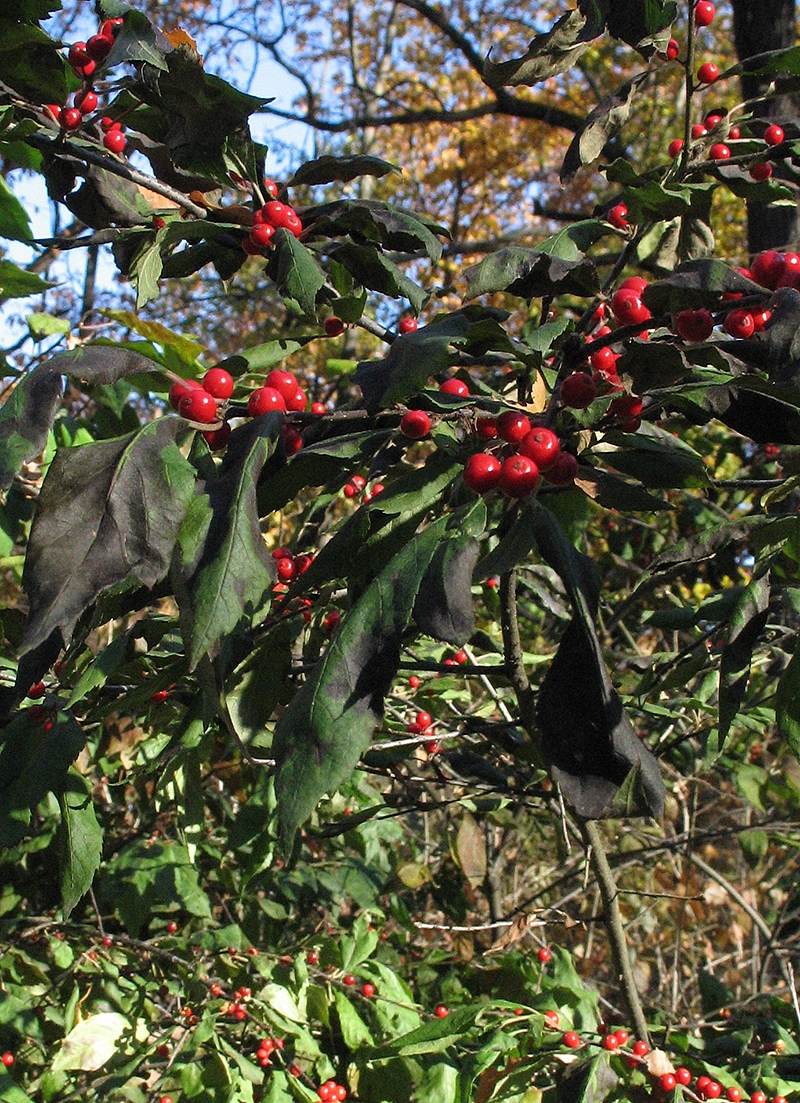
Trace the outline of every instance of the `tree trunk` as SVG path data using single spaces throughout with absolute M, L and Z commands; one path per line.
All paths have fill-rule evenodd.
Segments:
M 735 47 L 740 61 L 768 51 L 795 46 L 797 31 L 795 0 L 733 0 L 733 18 Z M 797 208 L 785 207 L 748 202 L 748 248 L 752 255 L 769 248 L 785 249 L 795 248 L 800 238 L 800 222 Z M 755 107 L 754 133 L 760 134 L 769 123 L 776 122 L 783 126 L 800 120 L 800 98 L 787 94 L 761 103 Z M 766 92 L 770 81 L 755 75 L 745 74 L 740 77 L 744 100 L 757 99 Z M 774 177 L 781 176 L 779 164 Z

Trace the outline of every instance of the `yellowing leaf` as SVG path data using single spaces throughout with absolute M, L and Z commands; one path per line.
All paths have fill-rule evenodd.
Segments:
M 53 1071 L 76 1069 L 84 1071 L 97 1071 L 116 1053 L 120 1037 L 129 1029 L 129 1022 L 121 1015 L 114 1012 L 105 1012 L 86 1018 L 69 1032 L 55 1058 L 52 1067 Z

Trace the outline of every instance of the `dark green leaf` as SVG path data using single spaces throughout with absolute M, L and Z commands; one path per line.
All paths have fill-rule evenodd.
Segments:
M 65 59 L 58 50 L 58 44 L 38 26 L 16 21 L 16 11 L 13 19 L 5 15 L 0 16 L 0 81 L 23 97 L 36 103 L 53 102 L 61 104 L 66 102 L 69 89 Z
M 441 1053 L 463 1040 L 468 1031 L 479 1021 L 483 1013 L 481 1003 L 477 1005 L 454 1008 L 446 1018 L 428 1022 L 383 1044 L 370 1054 L 370 1059 L 378 1061 L 397 1056 L 407 1057 L 429 1053 Z
M 400 169 L 391 163 L 376 157 L 365 155 L 340 156 L 324 155 L 301 165 L 290 180 L 288 186 L 327 184 L 333 182 L 345 183 L 365 175 L 382 177 L 394 172 L 399 173 Z
M 467 642 L 474 631 L 475 617 L 471 589 L 472 574 L 479 555 L 479 542 L 471 535 L 456 533 L 439 544 L 421 582 L 414 608 L 414 618 L 420 630 L 436 639 L 460 646 Z
M 290 850 L 295 833 L 325 794 L 334 791 L 352 774 L 383 714 L 383 699 L 390 688 L 399 663 L 402 635 L 410 619 L 419 584 L 446 526 L 443 518 L 415 536 L 367 588 L 342 622 L 340 629 L 306 682 L 276 724 L 273 746 L 277 763 L 276 786 L 280 838 L 284 851 Z
M 511 246 L 492 253 L 476 265 L 466 270 L 467 301 L 481 295 L 503 291 L 528 299 L 559 294 L 592 295 L 599 291 L 599 279 L 593 262 L 585 258 L 578 260 L 564 260 L 559 256 L 522 246 Z
M 536 246 L 534 251 L 554 256 L 566 261 L 581 261 L 586 251 L 602 237 L 613 232 L 606 221 L 596 219 L 588 219 L 568 225 Z M 543 328 L 549 328 L 546 324 Z
M 614 801 L 632 770 L 637 770 L 636 787 L 625 790 L 628 799 L 639 797 L 637 805 L 627 808 L 627 815 L 661 815 L 665 794 L 657 761 L 637 736 L 609 677 L 595 628 L 599 589 L 592 563 L 569 543 L 554 516 L 540 504 L 530 517 L 542 558 L 561 576 L 573 606 L 573 617 L 566 629 L 539 691 L 537 709 L 542 737 L 542 751 L 566 800 L 578 815 L 589 820 L 619 813 Z
M 643 294 L 643 299 L 653 314 L 659 315 L 679 312 L 686 308 L 717 307 L 722 293 L 727 292 L 737 292 L 747 295 L 764 295 L 764 288 L 721 261 L 713 259 L 701 259 L 682 264 L 668 277 L 649 284 Z
M 166 575 L 182 521 L 195 487 L 194 469 L 182 455 L 175 441 L 187 431 L 179 419 L 161 418 L 130 436 L 57 451 L 47 472 L 37 504 L 22 582 L 29 597 L 29 614 L 24 643 L 25 650 L 33 649 L 57 630 L 67 642 L 80 615 L 107 589 L 130 579 L 150 588 Z
M 23 206 L 13 193 L 6 182 L 5 178 L 0 177 L 0 237 L 12 240 L 23 241 L 28 241 L 32 239 L 32 234 L 29 217 Z
M 708 476 L 701 456 L 686 444 L 656 426 L 646 423 L 638 433 L 619 436 L 609 433 L 607 442 L 591 451 L 608 465 L 652 488 L 665 488 L 685 486 L 701 486 L 707 483 Z M 618 439 L 622 442 L 618 446 L 614 442 Z
M 339 238 L 349 235 L 356 243 L 372 243 L 391 251 L 416 255 L 422 252 L 435 263 L 441 258 L 442 246 L 439 237 L 445 235 L 445 231 L 421 216 L 387 204 L 372 200 L 341 200 L 312 208 L 303 214 L 308 220 L 307 231 L 316 235 L 331 238 Z
M 663 43 L 666 37 L 659 32 L 666 32 L 677 17 L 678 5 L 672 0 L 615 0 L 609 5 L 608 28 L 610 34 L 637 48 L 647 56 L 651 53 L 654 40 Z
M 574 483 L 601 506 L 625 513 L 629 511 L 659 511 L 673 508 L 668 502 L 649 493 L 641 483 L 627 481 L 605 471 L 580 467 Z
M 0 488 L 9 487 L 23 463 L 32 459 L 42 451 L 62 394 L 62 382 L 60 374 L 50 370 L 48 365 L 42 365 L 31 372 L 16 386 L 0 409 Z
M 266 461 L 272 455 L 280 438 L 281 420 L 280 415 L 269 414 L 254 420 L 231 435 L 218 478 L 205 484 L 212 516 L 200 564 L 190 580 L 191 608 L 187 645 L 190 668 L 194 668 L 205 653 L 238 625 L 248 607 L 257 607 L 273 580 L 270 556 L 261 533 L 256 502 L 256 484 Z
M 376 246 L 345 243 L 333 248 L 332 254 L 337 262 L 347 269 L 361 285 L 391 297 L 408 299 L 412 309 L 417 312 L 421 309 L 425 301 L 425 293 L 421 287 L 403 273 L 402 269 L 383 254 Z
M 564 157 L 560 174 L 562 182 L 569 182 L 583 165 L 590 164 L 598 158 L 609 140 L 628 119 L 633 100 L 642 84 L 651 77 L 647 70 L 630 79 L 614 92 L 604 97 L 589 114 L 573 138 Z
M 580 1061 L 567 1067 L 558 1085 L 557 1094 L 558 1103 L 601 1103 L 616 1088 L 619 1078 L 609 1064 L 608 1054 L 599 1054 L 584 1061 Z
M 137 309 L 141 309 L 148 302 L 158 297 L 159 293 L 159 280 L 162 274 L 163 267 L 161 251 L 157 243 L 149 244 L 135 256 L 129 270 L 131 281 L 136 288 L 136 301 Z
M 731 726 L 743 702 L 749 678 L 753 650 L 766 625 L 770 594 L 770 582 L 768 573 L 759 577 L 755 577 L 742 593 L 731 616 L 720 662 L 719 711 L 718 732 L 709 737 L 708 754 L 714 756 L 722 750 Z
M 796 643 L 794 652 L 786 668 L 781 676 L 776 689 L 775 706 L 776 722 L 779 734 L 787 743 L 796 757 L 800 758 L 800 646 Z
M 628 374 L 633 381 L 633 390 L 640 395 L 657 388 L 668 387 L 692 374 L 693 367 L 688 361 L 680 345 L 663 342 L 638 341 L 634 344 L 626 346 L 616 368 L 620 375 Z
M 67 918 L 81 898 L 90 888 L 102 856 L 103 831 L 97 820 L 92 801 L 91 790 L 87 780 L 72 769 L 57 793 L 61 815 L 61 820 L 58 832 L 59 861 L 63 915 Z
M 326 277 L 314 255 L 286 229 L 277 229 L 273 239 L 274 246 L 268 266 L 268 273 L 275 283 L 281 295 L 297 302 L 304 314 L 314 316 L 317 292 L 325 285 Z
M 591 47 L 593 41 L 603 33 L 605 25 L 604 14 L 570 10 L 553 25 L 550 31 L 534 37 L 527 52 L 521 57 L 498 63 L 487 59 L 484 65 L 484 78 L 489 87 L 496 88 L 507 86 L 532 85 L 572 69 L 585 51 Z
M 33 722 L 28 711 L 17 715 L 4 729 L 4 741 L 0 750 L 0 846 L 11 847 L 25 835 L 31 813 L 50 790 L 57 792 L 63 786 L 68 770 L 83 748 L 85 741 L 84 733 L 70 713 L 57 713 L 47 729 L 40 721 Z
M 226 684 L 226 703 L 231 720 L 237 733 L 245 744 L 252 743 L 264 730 L 277 705 L 288 703 L 294 688 L 289 678 L 292 661 L 292 645 L 295 629 L 290 618 L 284 618 L 266 633 L 231 674 Z

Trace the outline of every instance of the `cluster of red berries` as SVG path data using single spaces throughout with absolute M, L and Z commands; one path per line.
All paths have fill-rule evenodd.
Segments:
M 250 232 L 243 242 L 243 249 L 249 255 L 262 255 L 270 249 L 275 231 L 280 228 L 284 228 L 298 238 L 303 230 L 302 221 L 292 206 L 277 199 L 279 191 L 277 184 L 269 179 L 264 182 L 265 192 L 272 197 L 254 213 Z
M 335 1103 L 336 1100 L 340 1103 L 347 1099 L 347 1090 L 345 1086 L 336 1082 L 332 1079 L 329 1079 L 320 1085 L 316 1091 L 321 1103 Z
M 284 1039 L 279 1037 L 275 1038 L 265 1037 L 260 1042 L 256 1054 L 256 1059 L 263 1069 L 271 1064 L 271 1056 L 275 1050 L 283 1051 L 284 1047 Z
M 272 551 L 272 557 L 275 561 L 276 570 L 279 580 L 285 583 L 306 572 L 312 564 L 314 557 L 311 553 L 299 553 L 295 555 L 287 547 L 278 547 Z
M 366 485 L 366 480 L 360 474 L 352 475 L 350 480 L 343 486 L 343 493 L 345 497 L 352 500 L 358 497 L 364 492 Z M 380 482 L 375 482 L 367 492 L 363 493 L 362 502 L 367 503 L 385 490 L 384 484 Z
M 425 737 L 423 745 L 426 752 L 430 755 L 435 755 L 439 753 L 441 749 L 440 745 L 434 737 L 435 734 L 433 717 L 426 711 L 420 711 L 416 713 L 415 718 L 406 725 L 406 729 L 409 734 L 418 735 Z
M 47 104 L 46 109 L 65 133 L 77 131 L 83 126 L 85 119 L 96 111 L 98 106 L 98 97 L 92 83 L 97 67 L 105 62 L 112 49 L 116 37 L 123 22 L 122 18 L 105 19 L 100 25 L 97 32 L 85 42 L 72 43 L 68 51 L 68 61 L 73 71 L 83 82 L 82 88 L 74 94 L 72 106 Z M 100 126 L 104 134 L 103 144 L 110 153 L 121 154 L 125 147 L 126 141 L 121 123 L 105 115 L 100 120 Z

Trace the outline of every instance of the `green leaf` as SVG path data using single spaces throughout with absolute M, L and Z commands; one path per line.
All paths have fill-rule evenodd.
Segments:
M 560 256 L 543 252 L 539 249 L 520 246 L 511 246 L 489 254 L 484 260 L 466 270 L 465 275 L 467 285 L 466 300 L 471 300 L 481 295 L 505 291 L 528 300 L 533 298 L 561 294 L 570 294 L 582 296 L 593 295 L 599 290 L 599 279 L 593 262 L 583 257 L 577 260 L 564 260 Z
M 0 81 L 24 98 L 36 103 L 53 102 L 61 104 L 66 102 L 69 89 L 66 60 L 58 49 L 58 44 L 38 26 L 17 21 L 18 9 L 15 3 L 14 17 L 0 16 Z
M 398 666 L 402 636 L 410 618 L 419 582 L 431 559 L 444 530 L 444 518 L 415 536 L 390 562 L 380 575 L 369 585 L 344 620 L 320 661 L 276 724 L 273 747 L 277 762 L 276 787 L 280 841 L 285 852 L 290 850 L 296 830 L 303 824 L 323 795 L 335 791 L 353 772 L 383 714 L 383 700 L 390 687 Z
M 608 1055 L 603 1053 L 583 1061 L 579 1061 L 567 1067 L 559 1083 L 558 1094 L 558 1103 L 602 1103 L 615 1088 L 619 1079 L 610 1064 Z
M 396 165 L 376 157 L 368 155 L 334 156 L 325 154 L 300 166 L 288 183 L 287 187 L 316 185 L 337 182 L 345 183 L 365 175 L 376 177 L 382 177 L 392 173 L 400 174 L 401 170 Z
M 157 242 L 146 246 L 135 258 L 128 273 L 137 291 L 137 309 L 141 309 L 146 303 L 159 296 L 159 281 L 163 267 L 161 250 Z
M 256 483 L 267 459 L 274 451 L 280 436 L 281 416 L 271 414 L 254 420 L 232 434 L 217 479 L 206 483 L 205 489 L 213 515 L 201 562 L 190 581 L 191 608 L 187 645 L 190 668 L 194 669 L 201 657 L 223 637 L 235 629 L 247 609 L 258 605 L 272 582 L 271 559 L 261 533 L 256 500 Z
M 57 317 L 45 312 L 37 312 L 27 316 L 26 321 L 32 337 L 36 342 L 45 338 L 68 333 L 71 327 L 68 318 Z
M 342 1037 L 347 1048 L 353 1053 L 365 1046 L 374 1047 L 374 1040 L 368 1027 L 357 1011 L 344 991 L 337 987 L 334 991 L 334 1004 Z
M 125 1017 L 116 1012 L 101 1012 L 82 1019 L 67 1035 L 52 1062 L 53 1071 L 68 1070 L 97 1071 L 109 1062 L 119 1048 L 122 1036 L 130 1032 L 131 1025 Z
M 96 818 L 88 781 L 72 769 L 57 795 L 61 814 L 61 821 L 58 833 L 59 849 L 59 860 L 63 913 L 65 920 L 90 887 L 102 856 L 103 831 Z
M 295 630 L 290 619 L 286 618 L 277 623 L 255 646 L 229 677 L 226 687 L 226 702 L 231 720 L 237 733 L 246 745 L 254 741 L 264 730 L 276 707 L 290 699 L 292 690 L 290 675 L 292 663 L 292 646 Z
M 775 705 L 776 722 L 779 734 L 787 743 L 796 757 L 800 758 L 800 643 L 796 643 L 794 652 L 778 683 L 776 690 Z
M 709 478 L 701 456 L 688 445 L 656 426 L 646 422 L 636 434 L 609 434 L 606 441 L 592 449 L 591 453 L 622 473 L 637 479 L 644 485 L 652 489 L 686 486 L 704 486 Z
M 715 757 L 723 747 L 732 724 L 743 702 L 749 678 L 753 650 L 766 624 L 771 587 L 768 573 L 755 577 L 742 593 L 731 616 L 720 662 L 719 709 L 719 720 L 718 727 L 709 738 L 707 753 Z
M 406 1057 L 434 1053 L 441 1053 L 462 1041 L 465 1035 L 482 1017 L 484 1009 L 479 1005 L 453 1008 L 446 1018 L 433 1020 L 397 1037 L 377 1048 L 369 1057 L 373 1060 L 380 1060 L 398 1056 Z
M 583 10 L 570 10 L 553 25 L 550 31 L 535 36 L 531 42 L 528 51 L 521 57 L 498 63 L 487 59 L 484 65 L 484 78 L 490 87 L 497 88 L 508 86 L 532 85 L 572 69 L 587 50 L 591 48 L 593 40 L 600 36 L 605 28 L 605 19 L 593 11 L 589 17 Z
M 421 251 L 435 263 L 442 257 L 442 245 L 438 237 L 447 234 L 444 230 L 422 216 L 388 204 L 372 200 L 341 200 L 312 208 L 308 213 L 308 233 L 328 238 L 342 238 L 347 235 L 357 244 L 372 244 L 390 251 L 418 255 Z M 363 283 L 356 269 L 353 273 L 359 283 Z M 334 255 L 339 259 L 338 249 Z
M 105 64 L 108 69 L 127 62 L 143 62 L 161 71 L 166 71 L 168 67 L 164 56 L 174 49 L 167 38 L 153 26 L 143 13 L 127 8 L 124 21 L 116 36 L 114 44 Z
M 332 249 L 332 254 L 337 262 L 350 271 L 356 280 L 363 286 L 395 298 L 407 298 L 414 312 L 419 312 L 424 304 L 426 296 L 422 288 L 403 273 L 399 266 L 389 259 L 375 245 L 344 243 Z
M 295 238 L 294 234 L 281 227 L 275 233 L 272 240 L 274 245 L 267 270 L 283 297 L 292 299 L 298 303 L 304 314 L 314 315 L 316 307 L 316 295 L 325 285 L 326 277 L 314 254 Z
M 613 232 L 608 223 L 598 219 L 588 219 L 568 225 L 536 246 L 534 251 L 554 256 L 566 261 L 581 261 L 587 249 L 601 238 Z M 547 323 L 539 328 L 547 330 L 554 326 L 560 326 L 560 332 L 564 327 L 564 319 L 557 319 L 556 323 Z
M 67 642 L 80 615 L 107 589 L 130 579 L 150 588 L 166 576 L 182 521 L 195 489 L 195 471 L 178 449 L 177 441 L 187 430 L 178 419 L 160 418 L 130 436 L 57 451 L 45 477 L 35 513 L 22 582 L 29 597 L 29 613 L 23 650 L 33 650 L 55 631 Z
M 744 276 L 737 270 L 716 259 L 699 259 L 680 265 L 670 276 L 649 284 L 643 293 L 643 299 L 653 314 L 659 315 L 679 312 L 684 309 L 706 307 L 714 308 L 718 306 L 720 295 L 726 292 L 736 292 L 746 295 L 764 295 L 764 288 Z
M 31 272 L 26 271 L 10 261 L 6 260 L 0 260 L 0 301 L 4 302 L 11 299 L 27 297 L 36 294 L 41 294 L 54 285 Z
M 4 177 L 0 177 L 0 237 L 11 240 L 22 241 L 32 240 L 32 234 L 29 217 L 25 209 L 10 189 Z
M 414 607 L 414 618 L 420 630 L 436 639 L 460 646 L 467 642 L 474 632 L 475 616 L 471 590 L 471 579 L 479 553 L 479 545 L 475 536 L 453 529 L 449 538 L 440 543 L 421 581 Z
M 4 728 L 4 741 L 0 750 L 0 846 L 10 847 L 16 844 L 26 832 L 31 812 L 50 791 L 58 792 L 63 786 L 68 770 L 83 748 L 85 741 L 85 734 L 70 713 L 58 713 L 48 728 L 31 720 L 27 712 L 18 715 Z

